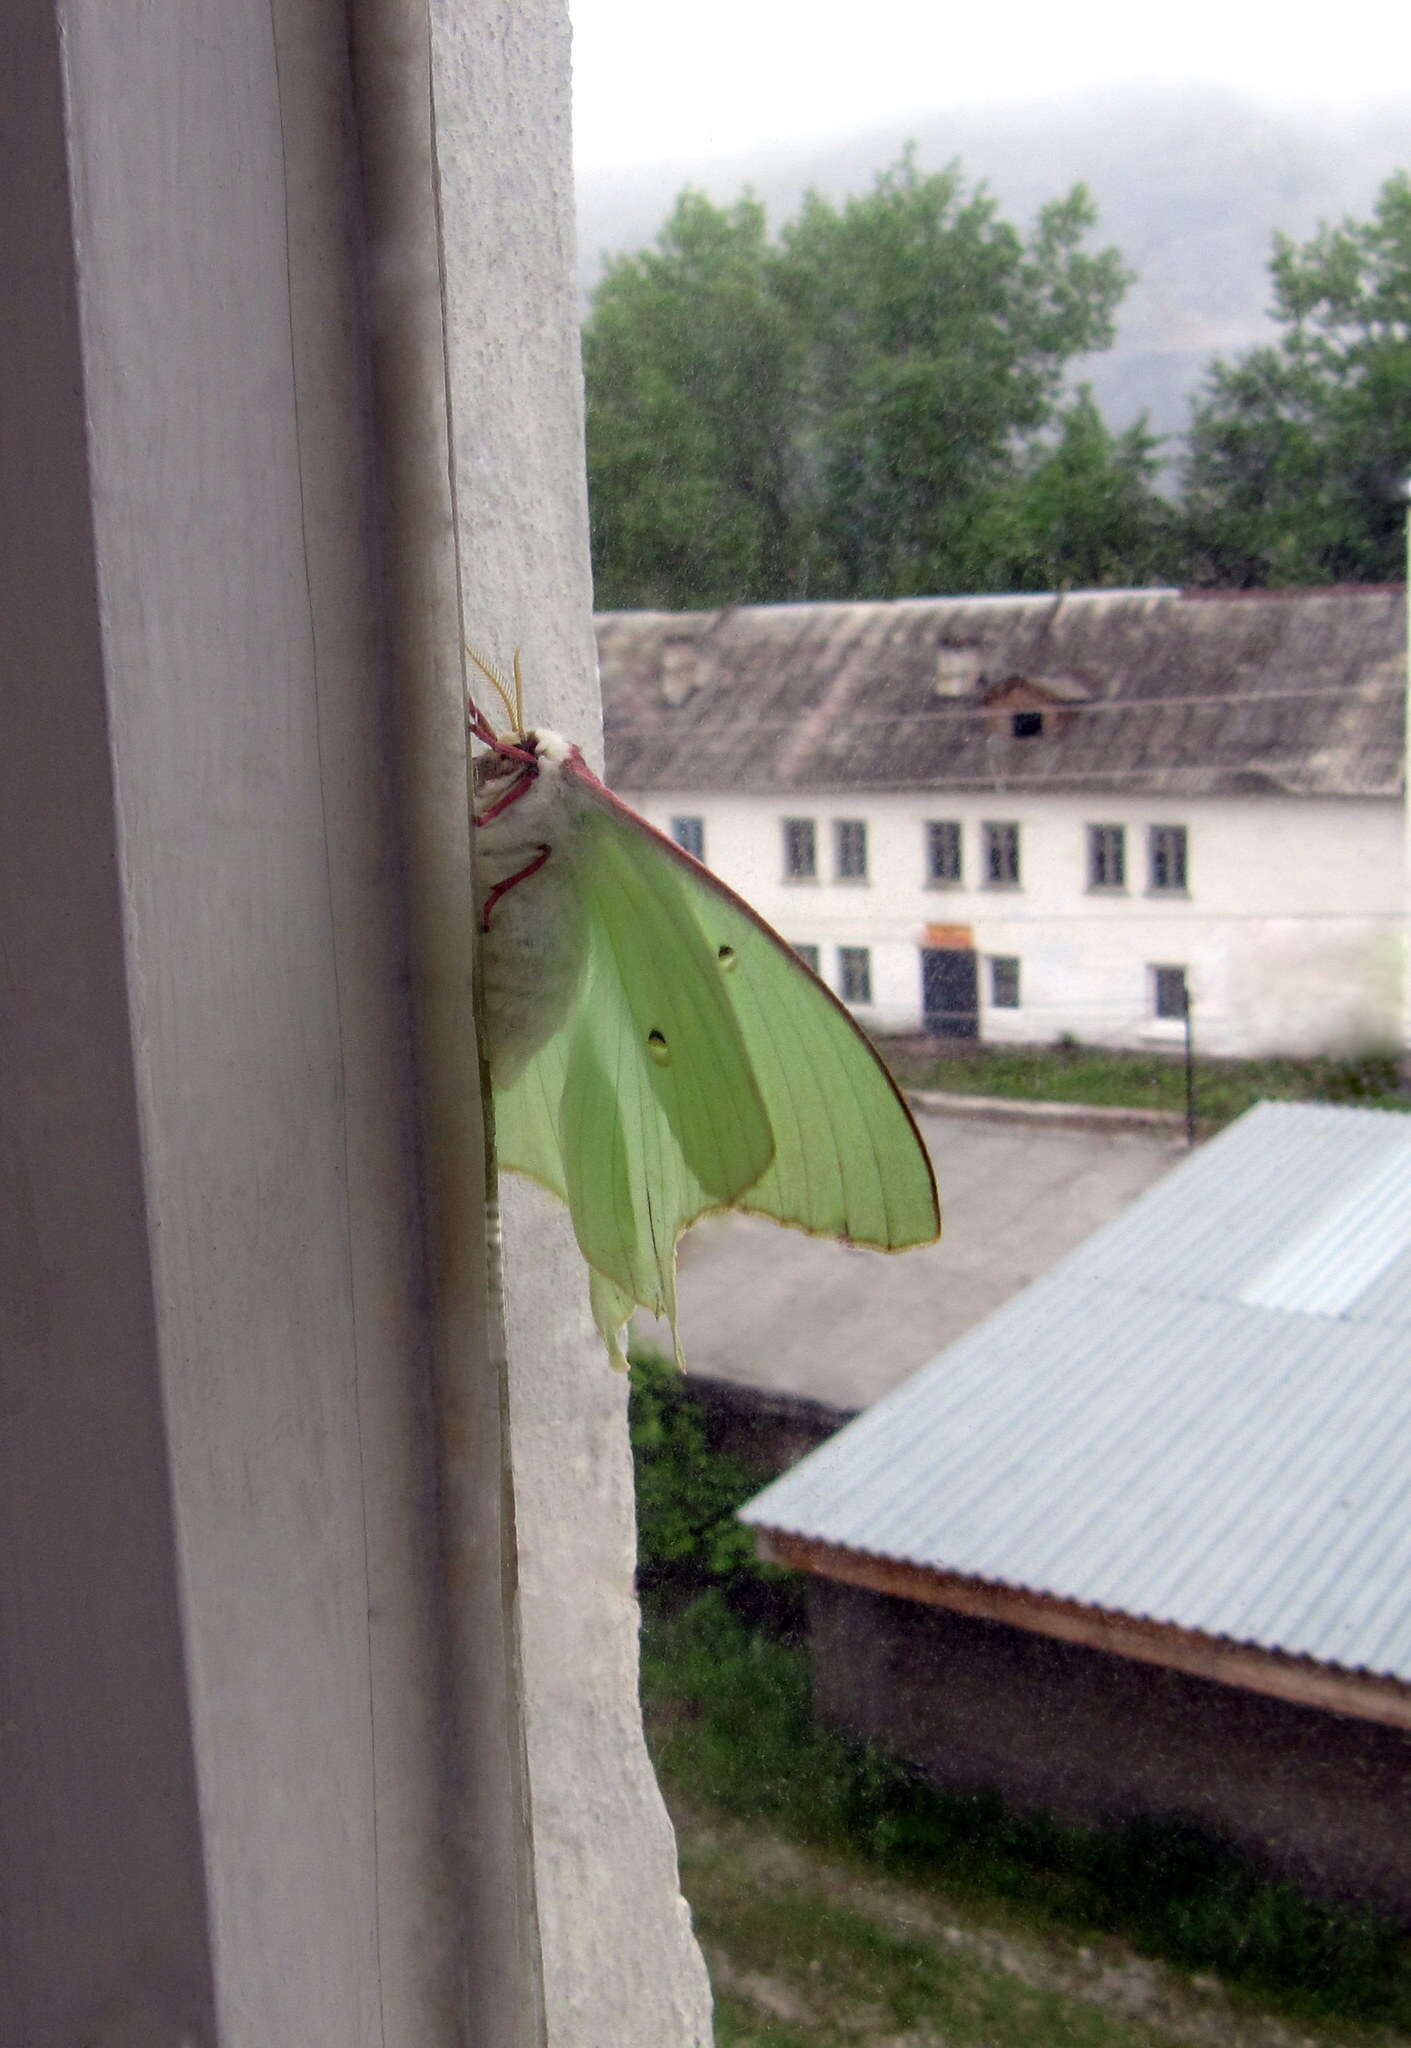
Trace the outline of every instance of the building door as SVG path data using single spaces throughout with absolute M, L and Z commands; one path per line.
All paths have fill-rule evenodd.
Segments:
M 979 1015 L 977 953 L 971 948 L 929 947 L 921 949 L 923 1022 L 927 1033 L 940 1039 L 974 1040 L 978 1035 Z

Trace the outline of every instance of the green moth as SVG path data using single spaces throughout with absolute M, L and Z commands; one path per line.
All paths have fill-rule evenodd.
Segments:
M 500 734 L 472 701 L 469 731 L 487 749 L 473 763 L 473 798 L 486 1016 L 499 1164 L 534 1179 L 567 1204 L 589 1274 L 592 1311 L 614 1365 L 623 1366 L 622 1332 L 637 1306 L 669 1320 L 677 1347 L 676 1245 L 701 1215 L 735 1209 L 858 1245 L 893 1251 L 935 1241 L 941 1228 L 937 1190 L 928 1154 L 894 1080 L 846 1009 L 759 916 L 715 876 L 616 798 L 588 767 L 578 748 L 547 728 L 526 728 L 517 656 L 513 691 L 498 671 L 471 655 L 503 700 L 511 726 Z

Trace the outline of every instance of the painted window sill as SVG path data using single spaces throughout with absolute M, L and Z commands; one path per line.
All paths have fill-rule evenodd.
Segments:
M 1186 902 L 1191 901 L 1191 892 L 1184 888 L 1150 887 L 1144 892 L 1147 899 L 1156 901 L 1167 900 Z

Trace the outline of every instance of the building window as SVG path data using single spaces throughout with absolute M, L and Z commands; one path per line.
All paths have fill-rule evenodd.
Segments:
M 1088 830 L 1088 888 L 1095 890 L 1124 890 L 1126 885 L 1125 862 L 1125 828 L 1119 825 L 1089 825 Z
M 817 945 L 803 943 L 794 945 L 793 949 L 801 961 L 816 976 L 821 973 L 820 949 Z
M 989 963 L 990 971 L 990 995 L 991 1005 L 996 1008 L 1018 1009 L 1020 1005 L 1020 960 L 1016 957 L 992 956 Z
M 963 880 L 961 824 L 956 821 L 932 821 L 927 824 L 927 880 L 934 885 L 959 885 Z
M 783 820 L 784 844 L 784 878 L 791 880 L 817 879 L 816 825 L 812 819 L 791 819 Z
M 866 881 L 868 873 L 866 822 L 858 820 L 836 820 L 834 824 L 836 879 L 840 881 Z
M 1044 715 L 1042 711 L 1030 709 L 1011 713 L 1011 734 L 1014 739 L 1025 739 L 1042 736 L 1044 729 Z
M 1152 892 L 1184 893 L 1188 888 L 1187 828 L 1179 825 L 1160 825 L 1149 828 L 1149 887 Z
M 1188 994 L 1185 967 L 1180 965 L 1154 965 L 1150 968 L 1154 1016 L 1159 1020 L 1183 1021 L 1187 1014 Z
M 872 1000 L 870 949 L 863 947 L 839 947 L 838 952 L 841 997 L 849 1004 L 868 1005 Z
M 1020 883 L 1020 828 L 1016 822 L 987 822 L 982 825 L 985 885 L 989 887 L 1018 887 Z
M 704 822 L 701 816 L 676 816 L 670 820 L 670 835 L 678 846 L 699 861 L 704 861 Z

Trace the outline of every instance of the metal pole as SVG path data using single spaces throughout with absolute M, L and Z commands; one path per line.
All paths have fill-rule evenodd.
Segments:
M 1196 1141 L 1196 1101 L 1192 1010 L 1189 985 L 1183 992 L 1184 1049 L 1185 1106 L 1187 1146 L 1193 1147 Z
M 1400 1040 L 1399 1081 L 1401 1093 L 1411 1093 L 1411 477 L 1402 482 L 1400 494 L 1407 508 L 1405 517 L 1407 633 L 1405 726 L 1403 744 L 1403 878 L 1402 913 L 1402 1007 Z

